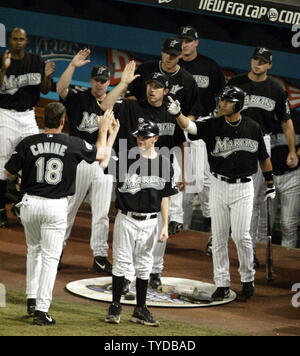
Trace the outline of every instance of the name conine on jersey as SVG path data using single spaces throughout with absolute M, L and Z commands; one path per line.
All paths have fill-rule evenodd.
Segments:
M 65 152 L 68 147 L 68 146 L 55 142 L 42 142 L 30 146 L 30 149 L 33 155 L 36 156 L 41 154 L 50 153 L 55 154 L 60 156 L 64 156 L 65 154 Z
M 8 78 L 5 74 L 0 90 L 0 94 L 7 94 L 14 95 L 19 89 L 19 88 L 31 85 L 37 85 L 41 84 L 41 74 L 39 73 L 28 73 L 17 76 L 13 75 L 8 76 Z
M 231 139 L 228 137 L 224 137 L 223 139 L 220 137 L 216 137 L 216 142 L 215 147 L 211 155 L 217 157 L 221 157 L 225 158 L 232 154 L 233 153 L 239 151 L 244 151 L 252 153 L 257 152 L 258 148 L 258 142 L 254 140 L 246 138 L 239 138 Z

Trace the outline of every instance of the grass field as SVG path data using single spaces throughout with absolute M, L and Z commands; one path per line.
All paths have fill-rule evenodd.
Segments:
M 26 303 L 26 297 L 23 293 L 9 290 L 6 296 L 6 307 L 0 309 L 0 336 L 104 336 L 108 337 L 115 336 L 242 336 L 241 333 L 210 329 L 196 325 L 165 320 L 160 319 L 160 326 L 155 328 L 134 324 L 130 321 L 131 313 L 123 311 L 121 315 L 121 321 L 119 325 L 108 324 L 104 322 L 107 311 L 107 307 L 91 305 L 78 302 L 72 303 L 56 298 L 53 302 L 49 314 L 58 322 L 53 326 L 36 326 L 32 325 L 32 317 L 27 316 Z

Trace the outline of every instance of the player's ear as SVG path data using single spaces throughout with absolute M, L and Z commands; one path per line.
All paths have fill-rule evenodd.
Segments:
M 164 90 L 164 95 L 167 95 L 169 91 L 168 87 L 167 89 L 166 87 Z

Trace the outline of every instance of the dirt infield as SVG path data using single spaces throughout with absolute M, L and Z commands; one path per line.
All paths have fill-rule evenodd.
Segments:
M 257 270 L 255 285 L 255 295 L 252 299 L 245 302 L 237 301 L 219 307 L 170 309 L 166 308 L 156 308 L 155 315 L 165 319 L 189 322 L 203 326 L 219 328 L 257 335 L 289 335 L 300 336 L 300 307 L 296 308 L 292 304 L 292 299 L 295 294 L 291 289 L 293 284 L 300 283 L 300 249 L 289 249 L 274 245 L 275 280 L 271 282 L 266 282 L 264 269 L 265 249 L 264 245 L 257 245 L 257 256 L 263 265 Z M 213 283 L 212 259 L 204 254 L 205 248 L 209 234 L 191 231 L 187 231 L 169 238 L 165 259 L 164 276 L 194 279 L 209 283 Z M 93 259 L 89 244 L 90 226 L 90 216 L 88 212 L 81 212 L 77 217 L 63 257 L 63 269 L 58 273 L 53 296 L 60 296 L 71 302 L 80 298 L 71 294 L 65 290 L 65 285 L 71 281 L 100 276 L 91 269 Z M 0 282 L 4 284 L 7 289 L 25 290 L 26 249 L 25 238 L 23 228 L 12 214 L 8 213 L 10 228 L 0 229 Z M 233 242 L 229 239 L 229 249 L 231 265 L 232 289 L 238 293 L 241 288 L 238 271 L 238 262 L 236 250 Z M 82 299 L 85 303 L 108 304 L 90 300 Z M 111 222 L 109 243 L 111 247 L 111 233 L 114 226 Z M 300 296 L 296 299 L 300 305 Z

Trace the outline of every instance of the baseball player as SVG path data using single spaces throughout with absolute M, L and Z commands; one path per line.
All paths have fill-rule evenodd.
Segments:
M 25 232 L 27 247 L 27 270 L 26 274 L 27 284 L 26 292 L 28 300 L 27 305 L 29 314 L 34 313 L 33 325 L 54 325 L 55 321 L 48 313 L 52 298 L 52 293 L 56 277 L 57 267 L 62 250 L 67 222 L 67 211 L 68 205 L 67 196 L 74 194 L 75 188 L 76 167 L 82 159 L 91 164 L 96 160 L 100 161 L 107 158 L 105 149 L 108 144 L 107 139 L 108 128 L 113 118 L 112 110 L 107 112 L 101 127 L 99 119 L 99 133 L 96 145 L 92 145 L 79 138 L 61 134 L 64 125 L 65 107 L 60 103 L 50 103 L 45 108 L 45 133 L 33 135 L 22 140 L 17 146 L 12 156 L 5 166 L 7 176 L 11 180 L 15 180 L 18 172 L 22 169 L 21 190 L 24 194 L 21 204 L 21 217 Z M 113 132 L 110 127 L 110 145 L 117 135 L 117 127 Z
M 0 129 L 0 227 L 7 227 L 8 223 L 5 206 L 5 197 L 7 185 L 7 178 L 5 173 L 4 166 L 11 155 L 16 145 L 26 136 L 38 133 L 38 127 L 35 119 L 34 108 L 40 96 L 40 91 L 44 94 L 48 93 L 51 87 L 51 76 L 55 69 L 55 65 L 52 61 L 43 62 L 42 58 L 38 55 L 26 52 L 25 48 L 28 42 L 26 31 L 21 28 L 14 28 L 8 40 L 10 49 L 5 51 L 0 58 L 0 120 L 1 124 Z
M 168 79 L 169 88 L 168 95 L 175 100 L 179 100 L 183 113 L 193 119 L 195 119 L 202 114 L 202 111 L 197 84 L 192 75 L 179 65 L 179 60 L 181 56 L 182 48 L 182 41 L 176 37 L 168 37 L 164 42 L 161 53 L 161 60 L 152 62 L 147 62 L 143 63 L 137 68 L 136 73 L 140 76 L 129 85 L 126 94 L 126 98 L 139 99 L 145 97 L 146 89 L 145 91 L 146 84 L 145 84 L 151 73 L 158 72 L 165 74 Z M 170 198 L 169 217 L 169 233 L 174 234 L 183 230 L 183 221 L 184 217 L 183 210 L 183 196 L 182 192 L 185 186 L 184 181 L 180 182 L 181 189 L 180 193 Z M 176 158 L 173 163 L 175 171 L 175 180 L 180 170 L 177 165 L 180 157 Z M 164 101 L 168 104 L 166 96 Z
M 289 148 L 289 151 L 286 158 L 288 167 L 293 168 L 297 166 L 298 162 L 295 146 L 295 135 L 292 121 L 290 118 L 290 112 L 287 92 L 272 78 L 267 74 L 272 66 L 272 54 L 267 48 L 259 47 L 254 50 L 251 60 L 251 72 L 239 75 L 231 79 L 227 84 L 238 86 L 246 92 L 245 105 L 243 109 L 243 113 L 259 123 L 263 132 L 267 149 L 270 155 L 270 133 L 272 132 L 274 123 L 279 120 Z M 251 228 L 250 233 L 253 241 L 255 266 L 259 268 L 259 262 L 256 256 L 255 251 L 256 242 L 258 237 L 258 231 L 260 211 L 264 210 L 264 216 L 266 216 L 266 205 L 263 199 L 263 176 L 259 167 L 257 173 L 253 178 L 255 190 L 253 216 L 252 214 Z M 260 224 L 264 226 L 263 236 L 267 236 L 267 225 L 266 220 Z
M 165 242 L 168 238 L 168 210 L 169 196 L 178 192 L 174 181 L 172 164 L 153 147 L 159 138 L 160 129 L 157 124 L 149 120 L 143 120 L 132 134 L 136 138 L 138 148 L 133 155 L 131 151 L 121 153 L 115 169 L 117 182 L 116 191 L 116 207 L 118 211 L 114 225 L 113 238 L 113 256 L 112 301 L 105 321 L 109 323 L 119 323 L 121 310 L 120 301 L 123 289 L 125 272 L 134 266 L 136 274 L 136 293 L 137 303 L 131 318 L 131 322 L 152 326 L 158 326 L 159 322 L 152 316 L 146 305 L 146 298 L 148 282 L 153 262 L 153 249 L 156 241 Z M 162 226 L 160 232 L 158 226 L 158 216 L 161 212 Z
M 167 76 L 159 72 L 151 73 L 146 81 L 146 99 L 135 100 L 129 99 L 122 100 L 121 102 L 114 104 L 122 92 L 125 92 L 128 84 L 137 79 L 138 74 L 134 74 L 136 64 L 132 61 L 126 66 L 122 75 L 120 83 L 104 98 L 103 103 L 104 109 L 114 106 L 114 111 L 115 115 L 120 121 L 120 129 L 118 137 L 116 151 L 121 152 L 136 146 L 135 138 L 129 133 L 135 131 L 140 123 L 145 119 L 153 121 L 158 125 L 160 132 L 159 138 L 155 146 L 166 151 L 167 154 L 172 153 L 171 158 L 169 155 L 168 159 L 172 159 L 173 153 L 180 152 L 176 156 L 184 159 L 184 147 L 185 137 L 183 132 L 167 109 L 167 106 L 164 100 L 165 96 L 169 93 L 169 81 Z M 163 269 L 164 255 L 166 247 L 165 243 L 157 244 L 153 250 L 154 258 L 153 267 L 150 278 L 150 284 L 152 288 L 156 288 L 161 284 L 160 275 Z M 175 180 L 180 181 L 181 170 L 178 163 L 174 167 L 174 177 L 177 168 Z M 131 271 L 126 277 L 125 283 L 128 285 L 128 281 L 132 280 L 134 271 Z M 122 141 L 126 140 L 126 146 L 122 148 Z
M 198 87 L 200 101 L 202 106 L 202 116 L 207 116 L 215 110 L 216 106 L 216 98 L 222 91 L 225 85 L 225 80 L 223 72 L 216 62 L 210 58 L 197 53 L 197 48 L 199 44 L 199 39 L 197 31 L 193 26 L 187 25 L 179 27 L 178 36 L 182 41 L 182 57 L 179 61 L 179 65 L 193 75 Z M 207 157 L 206 147 L 203 140 L 187 142 L 191 145 L 191 159 L 193 166 L 193 171 L 197 176 L 196 169 L 195 159 L 199 165 L 199 156 L 203 156 L 203 163 L 202 167 L 203 175 L 203 179 L 200 183 L 196 178 L 198 196 L 201 206 L 202 214 L 204 218 L 203 231 L 207 232 L 211 230 L 211 223 L 208 198 L 209 194 L 210 180 L 210 172 Z M 185 206 L 184 213 L 185 225 L 190 226 L 192 215 L 192 208 L 191 199 L 194 195 L 186 192 L 186 196 L 184 199 L 188 202 Z
M 245 115 L 241 115 L 240 111 L 244 104 L 245 93 L 240 88 L 233 86 L 226 86 L 221 94 L 219 101 L 219 110 L 222 115 L 218 118 L 209 118 L 205 121 L 193 122 L 181 114 L 179 103 L 175 101 L 169 105 L 169 110 L 176 118 L 181 127 L 187 131 L 190 139 L 203 139 L 207 145 L 208 159 L 212 173 L 209 201 L 212 220 L 212 233 L 213 237 L 212 246 L 214 273 L 214 280 L 217 288 L 211 297 L 215 300 L 222 300 L 229 296 L 230 279 L 228 249 L 228 239 L 230 226 L 232 231 L 232 238 L 236 244 L 239 261 L 239 269 L 242 285 L 242 296 L 249 299 L 254 293 L 254 279 L 255 271 L 253 267 L 253 251 L 251 238 L 249 233 L 253 204 L 254 189 L 251 176 L 257 171 L 257 160 L 259 160 L 266 182 L 265 198 L 275 198 L 275 189 L 273 183 L 272 165 L 265 146 L 261 129 L 257 123 Z
M 77 166 L 76 187 L 76 191 L 74 195 L 69 198 L 68 213 L 68 224 L 65 237 L 65 246 L 70 234 L 78 210 L 83 201 L 90 202 L 92 215 L 90 244 L 94 258 L 93 269 L 98 272 L 106 272 L 111 276 L 112 266 L 107 258 L 108 254 L 109 219 L 108 215 L 110 206 L 113 183 L 113 176 L 104 174 L 103 169 L 97 162 L 91 164 L 83 161 Z M 97 65 L 92 68 L 90 81 L 91 85 L 91 89 L 82 91 L 69 88 L 73 75 L 76 69 L 85 65 L 91 61 L 88 58 L 90 54 L 90 49 L 83 49 L 76 54 L 62 75 L 57 85 L 57 90 L 63 103 L 66 105 L 68 119 L 70 130 L 70 135 L 77 136 L 82 138 L 91 144 L 95 144 L 98 133 L 97 116 L 102 117 L 104 111 L 102 110 L 101 103 L 105 96 L 110 82 L 110 72 L 104 65 Z
M 297 248 L 297 238 L 298 240 L 297 229 L 299 220 L 300 204 L 300 173 L 299 162 L 296 168 L 291 168 L 287 165 L 286 158 L 288 154 L 288 146 L 280 124 L 279 122 L 275 122 L 271 138 L 271 158 L 274 174 L 274 182 L 276 189 L 276 197 L 274 200 L 273 208 L 274 212 L 272 218 L 271 227 L 273 224 L 276 210 L 280 204 L 280 223 L 282 235 L 281 245 L 286 247 Z M 299 152 L 300 140 L 300 115 L 295 110 L 291 110 L 291 114 L 296 136 L 296 146 Z

